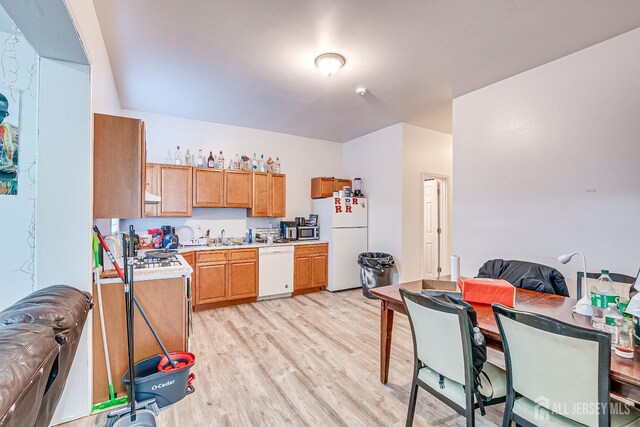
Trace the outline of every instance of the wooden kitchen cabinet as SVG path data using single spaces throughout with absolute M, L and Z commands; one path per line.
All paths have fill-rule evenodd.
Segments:
M 295 246 L 294 253 L 294 295 L 323 290 L 327 286 L 328 280 L 328 244 L 315 244 L 313 245 L 303 245 Z
M 141 218 L 145 210 L 145 181 L 146 147 L 144 121 L 137 119 L 100 114 L 94 114 L 94 143 L 93 218 Z
M 224 171 L 218 169 L 202 168 L 193 168 L 193 207 L 212 208 L 222 207 L 224 202 Z
M 160 196 L 160 164 L 146 163 L 146 192 L 147 192 L 153 195 Z M 152 204 L 146 203 L 144 210 L 144 217 L 158 217 L 160 214 L 160 203 Z
M 224 206 L 230 208 L 252 208 L 252 195 L 253 179 L 252 172 L 231 170 L 224 170 Z
M 353 191 L 352 181 L 348 179 L 335 179 L 334 186 L 334 191 L 341 191 L 346 186 L 347 186 L 351 189 L 352 193 Z
M 228 267 L 226 262 L 222 263 L 200 264 L 196 265 L 196 306 L 204 304 L 219 302 L 227 300 L 227 276 Z
M 249 260 L 230 262 L 228 265 L 228 299 L 231 300 L 246 298 L 256 297 L 258 292 L 257 286 L 258 282 L 258 263 L 257 258 L 253 260 Z
M 310 288 L 312 285 L 312 255 L 298 255 L 296 254 L 294 258 L 294 292 L 300 290 Z
M 247 216 L 252 217 L 265 217 L 269 216 L 270 200 L 270 181 L 268 173 L 257 173 L 253 173 L 253 196 L 252 207 L 247 212 Z
M 270 191 L 269 202 L 269 217 L 282 218 L 286 216 L 286 176 L 283 174 L 269 174 L 269 187 Z
M 188 351 L 188 312 L 187 296 L 185 292 L 185 277 L 136 281 L 135 288 L 136 298 L 142 307 L 163 343 L 169 352 L 179 352 Z M 102 283 L 101 288 L 103 307 L 114 389 L 117 397 L 126 396 L 126 391 L 120 379 L 128 369 L 126 323 L 124 289 L 120 281 L 113 283 Z M 92 334 L 93 372 L 92 399 L 93 403 L 109 401 L 109 394 L 100 321 L 100 307 L 97 303 L 93 308 Z M 153 335 L 137 309 L 134 309 L 135 360 L 139 361 L 157 355 L 161 352 Z M 92 292 L 95 296 L 97 289 L 94 283 Z
M 256 301 L 258 293 L 258 249 L 243 249 L 219 250 L 196 252 L 195 259 L 196 266 L 195 295 L 195 309 L 211 308 L 229 305 Z
M 351 180 L 331 177 L 319 177 L 311 179 L 311 197 L 314 199 L 321 198 L 325 198 L 332 197 L 334 191 L 338 191 L 342 190 L 344 186 L 348 186 L 352 188 Z
M 188 166 L 168 165 L 160 164 L 160 194 L 161 198 L 160 207 L 160 217 L 187 217 L 192 215 L 192 168 Z
M 311 286 L 314 287 L 326 287 L 328 280 L 328 253 L 319 253 L 312 256 L 311 271 L 312 269 Z
M 248 217 L 277 217 L 281 218 L 286 216 L 286 176 L 282 174 L 253 173 L 253 201 L 252 206 L 247 212 Z

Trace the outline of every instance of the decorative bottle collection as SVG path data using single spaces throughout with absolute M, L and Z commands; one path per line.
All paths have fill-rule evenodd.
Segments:
M 225 159 L 222 149 L 217 155 L 210 151 L 208 157 L 204 154 L 202 149 L 198 149 L 198 155 L 192 154 L 188 148 L 183 156 L 180 146 L 177 146 L 173 158 L 176 165 L 184 165 L 198 167 L 205 167 L 218 169 L 237 170 L 259 172 L 278 173 L 282 173 L 282 168 L 279 157 L 276 157 L 275 162 L 271 156 L 266 159 L 264 153 L 258 158 L 256 153 L 250 158 L 246 155 L 241 155 L 237 154 L 233 157 L 229 156 L 229 161 L 225 165 Z

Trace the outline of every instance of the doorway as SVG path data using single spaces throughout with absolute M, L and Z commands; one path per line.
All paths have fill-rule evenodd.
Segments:
M 422 275 L 423 279 L 435 279 L 450 273 L 447 262 L 448 246 L 448 178 L 433 175 L 423 174 L 422 180 L 423 198 L 422 262 L 423 270 Z

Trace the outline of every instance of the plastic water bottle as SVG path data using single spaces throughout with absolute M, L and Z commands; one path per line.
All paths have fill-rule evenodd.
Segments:
M 618 334 L 619 332 L 618 327 L 619 323 L 623 318 L 618 309 L 616 303 L 609 303 L 607 309 L 605 309 L 603 314 L 604 318 L 604 331 L 612 335 L 611 344 L 613 349 L 618 341 Z
M 611 302 L 617 305 L 620 296 L 614 291 L 613 282 L 609 275 L 609 270 L 601 270 L 601 274 L 596 283 L 590 290 L 591 300 L 593 308 L 592 325 L 596 330 L 604 330 L 604 311 Z

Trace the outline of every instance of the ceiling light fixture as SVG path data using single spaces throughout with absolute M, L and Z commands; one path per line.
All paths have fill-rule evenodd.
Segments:
M 332 75 L 339 71 L 344 65 L 346 61 L 342 55 L 335 53 L 325 53 L 318 56 L 315 60 L 315 65 L 320 71 L 328 76 Z
M 368 89 L 364 87 L 359 87 L 355 89 L 355 93 L 361 96 L 363 96 L 367 94 L 368 93 Z

